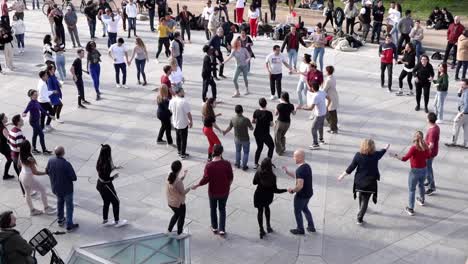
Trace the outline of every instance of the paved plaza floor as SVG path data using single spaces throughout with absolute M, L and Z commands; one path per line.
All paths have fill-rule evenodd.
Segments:
M 438 193 L 428 198 L 425 207 L 415 207 L 416 215 L 411 217 L 404 212 L 408 197 L 407 183 L 409 165 L 387 155 L 380 161 L 381 179 L 377 204 L 371 204 L 364 226 L 356 226 L 357 201 L 353 200 L 351 175 L 340 183 L 335 179 L 349 164 L 364 137 L 374 137 L 379 148 L 389 143 L 393 152 L 404 153 L 408 150 L 414 131 L 426 129 L 426 113 L 414 111 L 414 97 L 398 97 L 379 87 L 379 63 L 376 46 L 367 46 L 354 53 L 342 53 L 326 48 L 325 64 L 335 66 L 340 105 L 339 114 L 340 134 L 325 136 L 326 145 L 319 151 L 306 151 L 306 160 L 312 165 L 314 194 L 310 204 L 318 232 L 298 237 L 291 235 L 288 230 L 295 227 L 292 203 L 293 196 L 287 193 L 276 195 L 272 206 L 272 225 L 276 232 L 260 241 L 253 197 L 255 188 L 252 184 L 254 171 L 235 170 L 234 180 L 227 206 L 227 239 L 212 236 L 209 226 L 209 206 L 206 186 L 187 194 L 187 215 L 185 231 L 191 234 L 192 264 L 232 264 L 237 263 L 302 264 L 393 263 L 397 264 L 426 263 L 463 264 L 468 256 L 468 154 L 466 150 L 446 148 L 442 142 L 448 142 L 451 134 L 451 122 L 456 112 L 458 84 L 453 82 L 453 71 L 449 72 L 451 81 L 445 111 L 446 121 L 441 127 L 441 148 L 434 167 Z M 156 145 L 156 134 L 160 125 L 156 117 L 155 92 L 150 91 L 158 85 L 165 59 L 158 65 L 154 59 L 157 43 L 156 35 L 150 32 L 148 23 L 137 21 L 138 33 L 146 42 L 151 58 L 147 65 L 148 87 L 137 86 L 135 65 L 128 70 L 128 89 L 115 89 L 113 68 L 106 51 L 106 39 L 100 37 L 97 42 L 103 57 L 101 76 L 103 100 L 96 103 L 90 76 L 84 76 L 87 97 L 92 103 L 87 110 L 76 109 L 76 88 L 68 75 L 63 89 L 64 95 L 63 124 L 53 123 L 55 130 L 46 135 L 46 143 L 50 149 L 60 144 L 65 147 L 67 159 L 73 164 L 78 176 L 75 186 L 75 220 L 81 227 L 74 233 L 57 236 L 59 253 L 65 258 L 73 247 L 99 241 L 112 241 L 141 234 L 164 232 L 171 216 L 164 191 L 165 181 L 171 162 L 178 158 L 175 148 Z M 30 11 L 25 14 L 27 48 L 24 56 L 15 56 L 16 71 L 0 76 L 0 111 L 10 116 L 22 112 L 28 101 L 27 90 L 36 87 L 38 66 L 42 61 L 42 37 L 51 30 L 46 19 L 39 11 Z M 186 46 L 184 58 L 185 89 L 192 108 L 194 127 L 189 130 L 188 152 L 192 156 L 182 163 L 189 172 L 184 184 L 189 185 L 200 180 L 205 163 L 208 143 L 202 132 L 201 111 L 201 83 L 202 45 L 205 41 L 202 32 L 193 32 L 193 44 Z M 224 102 L 215 109 L 221 114 L 217 124 L 225 129 L 234 113 L 234 105 L 243 104 L 246 116 L 251 117 L 260 97 L 269 97 L 269 83 L 264 67 L 264 58 L 270 52 L 274 42 L 259 37 L 253 49 L 256 55 L 249 78 L 251 95 L 231 99 L 234 89 L 232 81 L 234 62 L 227 64 L 225 71 L 228 78 L 217 83 L 219 97 Z M 131 223 L 125 228 L 105 228 L 100 225 L 102 201 L 95 187 L 97 176 L 95 167 L 100 147 L 104 143 L 112 145 L 115 164 L 123 166 L 115 183 L 121 203 L 121 216 Z M 18 228 L 27 240 L 44 227 L 60 231 L 53 216 L 29 217 L 29 211 L 16 180 L 0 182 L 0 210 L 13 210 L 19 218 Z M 309 112 L 298 111 L 287 134 L 287 150 L 284 156 L 273 156 L 276 166 L 294 168 L 293 150 L 311 145 Z M 283 80 L 284 90 L 289 92 L 293 102 L 297 104 L 296 87 L 298 76 L 285 74 Z M 225 148 L 225 158 L 233 162 L 234 154 L 233 133 L 220 138 Z M 279 188 L 293 187 L 295 181 L 276 168 Z M 80 36 L 83 46 L 89 39 L 85 18 L 79 14 Z M 67 41 L 67 70 L 76 54 Z M 48 188 L 50 201 L 55 202 L 47 176 L 38 178 Z M 256 147 L 252 135 L 249 164 L 253 168 L 253 155 Z M 47 157 L 39 155 L 37 159 L 40 169 L 46 165 Z M 27 123 L 24 129 L 27 139 L 31 137 L 31 127 Z M 394 70 L 394 87 L 401 68 L 399 64 Z M 268 101 L 268 109 L 274 110 L 277 102 Z M 135 40 L 125 38 L 130 48 Z M 301 47 L 300 54 L 312 51 Z M 48 259 L 40 257 L 40 263 L 48 263 Z M 101 28 L 98 24 L 97 36 L 101 36 Z M 40 200 L 35 200 L 36 207 L 40 208 Z M 243 85 L 240 78 L 241 93 Z

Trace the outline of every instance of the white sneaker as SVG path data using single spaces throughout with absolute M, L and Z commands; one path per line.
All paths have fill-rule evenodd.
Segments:
M 39 210 L 34 208 L 34 210 L 33 208 L 30 212 L 30 216 L 35 216 L 44 214 L 43 213 L 43 212 Z
M 174 238 L 177 240 L 181 240 L 190 236 L 190 234 L 182 233 L 178 235 Z
M 45 130 L 48 132 L 52 131 L 53 129 L 54 128 L 49 125 L 46 125 Z
M 116 88 L 121 88 L 121 85 L 120 84 L 116 84 Z
M 276 100 L 277 98 L 277 96 L 276 95 L 272 95 L 271 97 L 270 95 L 270 100 Z
M 129 87 L 125 85 L 120 86 L 125 89 L 129 89 Z
M 128 224 L 128 221 L 123 219 L 121 220 L 119 220 L 115 225 L 116 228 L 122 227 Z
M 56 122 L 63 124 L 64 122 L 64 121 L 60 119 L 56 119 Z
M 237 92 L 233 94 L 232 97 L 232 98 L 236 98 L 240 96 L 240 94 L 241 93 Z
M 106 220 L 102 222 L 102 225 L 106 227 L 114 226 L 116 224 L 115 221 L 108 221 Z
M 155 59 L 156 64 L 159 64 L 160 63 L 158 59 Z
M 250 94 L 248 89 L 246 89 L 246 92 L 245 90 L 244 95 L 249 95 Z
M 52 215 L 56 213 L 56 208 L 49 206 L 43 210 L 45 211 L 44 212 L 48 215 Z
M 436 120 L 436 124 L 442 124 L 443 122 L 443 120 Z

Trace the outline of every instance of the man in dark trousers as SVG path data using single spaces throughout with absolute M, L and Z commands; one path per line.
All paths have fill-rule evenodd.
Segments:
M 465 28 L 460 22 L 460 17 L 456 16 L 453 23 L 449 26 L 447 33 L 447 43 L 443 63 L 447 63 L 452 47 L 454 50 L 454 54 L 452 64 L 451 66 L 453 70 L 455 68 L 457 53 L 457 43 L 458 39 L 463 33 L 465 29 Z
M 150 30 L 153 32 L 155 32 L 154 22 L 156 9 L 156 0 L 146 0 L 144 4 L 145 7 L 148 11 L 149 18 L 150 24 Z
M 0 235 L 0 241 L 2 245 L 3 252 L 2 256 L 5 263 L 12 264 L 32 264 L 37 263 L 34 257 L 32 256 L 34 249 L 26 240 L 22 238 L 20 234 L 17 230 L 13 229 L 16 225 L 16 218 L 12 211 L 7 211 L 0 214 L 0 226 L 1 230 Z
M 63 226 L 66 222 L 66 228 L 69 233 L 73 231 L 80 226 L 73 222 L 73 212 L 74 208 L 73 199 L 73 194 L 74 190 L 73 186 L 73 182 L 77 180 L 75 172 L 71 164 L 64 158 L 65 152 L 64 148 L 61 146 L 57 146 L 54 151 L 55 157 L 50 158 L 45 171 L 49 176 L 50 179 L 52 192 L 57 196 L 57 217 L 59 226 Z M 66 219 L 64 215 L 64 206 L 66 206 Z
M 167 12 L 167 1 L 165 0 L 156 0 L 156 4 L 158 7 L 158 19 L 160 19 L 166 16 Z
M 373 7 L 373 12 L 372 12 L 374 20 L 373 22 L 373 26 L 371 38 L 371 43 L 374 43 L 374 38 L 378 44 L 379 40 L 380 42 L 380 37 L 382 26 L 382 24 L 385 12 L 385 8 L 383 5 L 382 0 L 379 0 L 376 6 Z
M 379 48 L 379 54 L 381 62 L 381 87 L 384 88 L 385 78 L 385 70 L 387 70 L 388 80 L 388 91 L 391 92 L 393 67 L 393 63 L 395 62 L 396 63 L 398 58 L 397 49 L 396 45 L 392 42 L 392 37 L 391 35 L 387 35 L 384 43 L 381 44 Z
M 216 88 L 216 84 L 213 78 L 213 73 L 216 69 L 216 65 L 211 59 L 214 53 L 214 48 L 207 45 L 206 44 L 203 48 L 203 52 L 205 53 L 205 56 L 203 60 L 202 73 L 203 84 L 202 93 L 202 99 L 204 103 L 207 99 L 206 95 L 208 91 L 208 87 L 211 86 L 212 96 L 216 101 L 217 90 Z
M 217 28 L 216 36 L 215 34 L 210 40 L 208 44 L 209 46 L 214 48 L 214 55 L 217 60 L 221 63 L 219 72 L 219 76 L 223 78 L 226 78 L 223 73 L 224 71 L 224 64 L 222 64 L 224 61 L 223 55 L 221 51 L 221 47 L 223 43 L 224 31 L 222 27 Z M 216 69 L 213 73 L 214 79 L 219 80 L 217 76 L 217 74 Z
M 82 104 L 90 104 L 89 102 L 85 100 L 85 96 L 83 79 L 82 74 L 83 76 L 82 60 L 84 57 L 85 53 L 83 49 L 78 49 L 77 52 L 77 57 L 74 61 L 70 70 L 70 72 L 72 75 L 78 91 L 78 107 L 81 108 L 85 109 L 86 107 Z

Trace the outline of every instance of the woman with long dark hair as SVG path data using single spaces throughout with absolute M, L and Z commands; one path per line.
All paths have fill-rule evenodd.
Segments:
M 10 147 L 8 143 L 9 133 L 7 126 L 8 122 L 8 118 L 5 113 L 1 113 L 0 116 L 0 153 L 4 155 L 6 160 L 4 169 L 3 180 L 11 179 L 15 177 L 14 176 L 9 174 L 9 170 L 13 161 L 12 160 Z
M 140 79 L 140 74 L 143 78 L 143 86 L 146 86 L 147 84 L 145 70 L 145 65 L 149 60 L 148 53 L 145 45 L 143 41 L 140 37 L 137 37 L 135 41 L 135 45 L 131 59 L 129 61 L 129 66 L 133 59 L 135 59 L 135 63 L 137 70 L 137 76 L 138 84 L 141 84 Z
M 42 171 L 38 171 L 36 167 L 37 164 L 31 152 L 31 145 L 29 141 L 25 140 L 21 145 L 20 149 L 19 158 L 19 165 L 21 166 L 21 170 L 19 178 L 21 183 L 24 188 L 26 201 L 30 211 L 31 216 L 39 215 L 44 213 L 51 215 L 55 213 L 56 209 L 48 205 L 47 195 L 46 191 L 44 187 L 40 182 L 35 179 L 35 176 L 47 175 L 47 173 Z M 40 193 L 42 202 L 44 207 L 44 212 L 34 208 L 31 196 L 34 190 Z
M 428 106 L 430 94 L 430 88 L 434 75 L 434 71 L 432 66 L 429 61 L 429 57 L 426 55 L 421 55 L 421 61 L 414 67 L 413 75 L 415 79 L 416 93 L 416 102 L 417 104 L 415 108 L 416 112 L 420 110 L 420 106 L 421 96 L 424 91 L 424 102 L 425 112 L 429 113 Z
M 403 68 L 400 74 L 399 79 L 399 91 L 395 95 L 399 96 L 403 95 L 403 81 L 405 77 L 407 77 L 408 87 L 409 85 L 409 90 L 408 95 L 413 95 L 413 87 L 412 82 L 413 72 L 414 66 L 415 68 L 416 54 L 412 43 L 407 43 L 404 50 L 403 51 L 403 58 L 399 60 L 398 64 L 403 64 Z
M 265 213 L 266 222 L 267 226 L 267 232 L 269 233 L 273 232 L 270 221 L 270 210 L 269 205 L 272 203 L 275 193 L 283 193 L 287 191 L 286 189 L 278 189 L 276 183 L 276 176 L 273 172 L 271 159 L 267 157 L 261 163 L 260 168 L 256 172 L 253 180 L 253 184 L 258 186 L 257 187 L 254 194 L 254 205 L 258 211 L 257 218 L 260 230 L 260 240 L 266 235 L 266 233 L 263 227 L 263 213 Z
M 47 34 L 46 34 L 43 39 L 43 58 L 44 62 L 47 66 L 52 65 L 55 67 L 56 67 L 55 62 L 53 55 L 54 50 L 52 44 L 52 39 L 51 35 Z
M 324 14 L 326 18 L 323 24 L 323 30 L 326 31 L 326 29 L 325 28 L 328 22 L 329 20 L 331 24 L 334 31 L 335 33 L 336 31 L 336 29 L 334 27 L 334 20 L 333 16 L 334 12 L 334 1 L 332 0 L 328 0 L 323 14 Z
M 58 123 L 63 123 L 63 122 L 60 118 L 61 111 L 63 106 L 62 99 L 62 93 L 61 88 L 62 86 L 58 80 L 55 74 L 55 67 L 51 65 L 47 67 L 48 80 L 47 78 L 47 87 L 49 92 L 52 92 L 49 97 L 50 99 L 50 104 L 52 105 L 54 114 Z
M 64 81 L 66 77 L 66 73 L 65 64 L 66 62 L 64 53 L 65 51 L 65 46 L 64 41 L 61 40 L 59 36 L 56 36 L 54 40 L 55 45 L 54 45 L 53 49 L 55 52 L 55 61 L 58 73 L 60 78 L 62 82 Z
M 437 116 L 437 123 L 442 122 L 443 120 L 444 104 L 447 94 L 448 90 L 449 82 L 447 71 L 447 63 L 443 63 L 438 66 L 438 71 L 437 78 L 438 79 L 433 81 L 435 86 L 437 90 L 436 95 L 434 99 L 434 107 L 435 113 Z
M 183 230 L 186 212 L 185 198 L 186 194 L 190 191 L 190 188 L 185 188 L 183 182 L 187 174 L 187 170 L 184 170 L 184 173 L 182 177 L 179 177 L 180 173 L 182 170 L 182 163 L 176 159 L 171 165 L 171 171 L 168 176 L 167 180 L 166 189 L 166 193 L 168 205 L 174 213 L 169 223 L 168 232 L 171 233 L 176 223 L 177 223 L 177 238 L 179 239 L 183 238 L 187 236 L 186 234 L 182 234 Z
M 280 103 L 276 106 L 275 116 L 278 117 L 275 123 L 275 128 L 274 126 L 275 134 L 275 141 L 276 153 L 281 156 L 285 152 L 286 148 L 286 138 L 285 136 L 290 126 L 291 120 L 291 114 L 295 115 L 296 111 L 294 105 L 290 103 L 289 95 L 286 91 L 281 93 Z
M 157 117 L 161 122 L 161 126 L 158 135 L 157 140 L 157 144 L 164 144 L 173 145 L 173 142 L 171 134 L 171 118 L 172 114 L 169 109 L 169 102 L 170 98 L 168 86 L 164 84 L 159 88 L 159 94 L 157 97 L 157 103 L 158 107 L 157 112 Z M 164 132 L 166 135 L 167 142 L 163 140 Z
M 89 73 L 90 73 L 96 93 L 96 100 L 100 100 L 100 73 L 101 69 L 100 66 L 101 58 L 100 60 L 101 55 L 96 46 L 96 43 L 93 41 L 89 41 L 86 46 L 87 56 L 87 68 Z
M 217 129 L 221 133 L 223 132 L 216 123 L 216 117 L 222 114 L 215 114 L 214 110 L 215 104 L 215 98 L 208 98 L 204 104 L 202 110 L 202 117 L 204 126 L 203 127 L 203 134 L 207 137 L 209 145 L 208 150 L 208 161 L 212 161 L 212 157 L 213 149 L 214 145 L 220 145 L 221 143 L 218 137 L 214 132 L 213 127 Z
M 107 144 L 102 144 L 100 152 L 97 162 L 96 167 L 98 174 L 98 179 L 96 188 L 99 192 L 102 198 L 103 202 L 103 220 L 102 224 L 105 226 L 110 226 L 121 227 L 127 224 L 127 220 L 120 219 L 119 217 L 120 201 L 118 197 L 113 184 L 113 180 L 119 177 L 119 173 L 111 174 L 115 169 L 119 169 L 114 165 L 112 158 L 111 147 Z M 109 208 L 112 203 L 114 217 L 114 221 L 108 222 L 108 216 Z

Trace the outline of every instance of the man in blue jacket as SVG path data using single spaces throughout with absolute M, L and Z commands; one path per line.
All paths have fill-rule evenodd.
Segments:
M 54 151 L 55 157 L 50 158 L 46 168 L 46 172 L 50 177 L 52 192 L 57 196 L 57 214 L 59 226 L 63 226 L 66 221 L 66 228 L 69 233 L 73 231 L 80 226 L 73 222 L 73 211 L 74 207 L 73 202 L 73 182 L 77 180 L 75 172 L 71 164 L 64 158 L 65 152 L 64 148 L 61 146 L 57 146 Z M 66 219 L 64 216 L 64 204 L 66 207 Z

